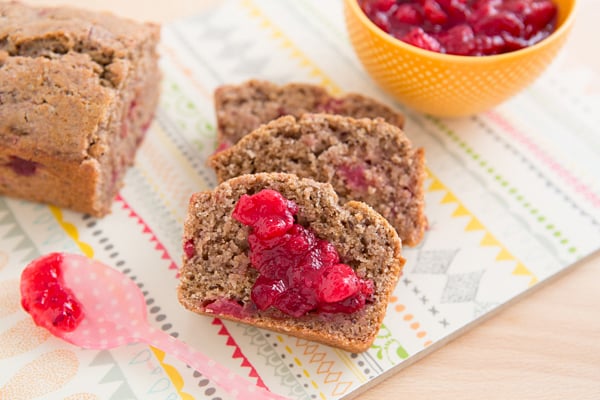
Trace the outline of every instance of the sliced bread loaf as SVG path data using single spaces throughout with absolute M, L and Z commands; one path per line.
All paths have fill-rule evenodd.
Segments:
M 320 342 L 354 352 L 365 351 L 372 344 L 383 320 L 389 298 L 396 284 L 405 261 L 401 255 L 401 243 L 395 231 L 385 219 L 366 204 L 353 201 L 340 205 L 336 194 L 331 185 L 283 173 L 262 173 L 253 175 L 245 175 L 223 182 L 210 192 L 203 192 L 192 195 L 184 228 L 184 254 L 178 291 L 179 300 L 184 307 L 194 312 L 237 321 Z M 311 230 L 319 238 L 327 241 L 336 248 L 341 262 L 351 267 L 361 279 L 372 281 L 373 291 L 363 308 L 352 313 L 309 312 L 299 317 L 293 317 L 273 307 L 260 311 L 252 300 L 251 291 L 259 273 L 251 264 L 249 254 L 249 228 L 236 220 L 232 215 L 238 201 L 244 195 L 252 195 L 264 189 L 274 190 L 297 205 L 296 223 Z
M 425 176 L 424 149 L 414 149 L 401 129 L 380 119 L 356 119 L 349 117 L 324 114 L 305 114 L 299 118 L 285 116 L 260 127 L 227 150 L 214 154 L 207 163 L 215 170 L 220 182 L 239 175 L 261 172 L 285 172 L 331 184 L 343 203 L 354 199 L 367 203 L 385 217 L 396 229 L 404 245 L 415 246 L 422 240 L 427 223 L 424 211 L 424 194 L 423 183 Z
M 218 131 L 217 141 L 219 151 L 235 143 L 245 135 L 257 128 L 262 124 L 285 115 L 292 115 L 298 117 L 307 112 L 314 113 L 318 112 L 351 116 L 358 118 L 384 118 L 387 122 L 403 128 L 404 116 L 400 113 L 374 99 L 355 93 L 350 93 L 336 98 L 330 94 L 321 86 L 304 83 L 293 83 L 280 86 L 267 81 L 251 80 L 238 85 L 223 85 L 216 89 L 214 97 Z

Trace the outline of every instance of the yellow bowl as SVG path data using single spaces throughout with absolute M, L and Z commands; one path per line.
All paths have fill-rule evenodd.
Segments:
M 550 63 L 563 44 L 572 26 L 574 18 L 575 0 L 554 0 L 558 7 L 557 29 L 549 36 L 533 46 L 513 52 L 497 55 L 480 57 L 449 55 L 424 50 L 396 39 L 379 28 L 366 16 L 358 4 L 357 0 L 345 0 L 345 19 L 351 42 L 362 64 L 377 84 L 400 102 L 416 110 L 439 116 L 461 116 L 474 114 L 492 108 L 511 97 L 534 81 Z

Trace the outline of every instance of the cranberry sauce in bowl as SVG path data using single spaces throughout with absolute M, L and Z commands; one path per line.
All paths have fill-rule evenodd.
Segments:
M 482 56 L 506 53 L 534 45 L 548 36 L 555 30 L 557 18 L 557 7 L 552 0 L 359 0 L 359 5 L 371 21 L 388 34 L 404 42 L 423 49 L 448 54 L 474 56 Z

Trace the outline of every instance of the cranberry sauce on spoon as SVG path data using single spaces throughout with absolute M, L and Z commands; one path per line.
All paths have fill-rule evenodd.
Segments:
M 63 261 L 63 255 L 59 253 L 52 253 L 31 263 L 24 271 L 21 278 L 21 284 L 22 306 L 32 317 L 37 325 L 50 330 L 53 334 L 71 332 L 75 330 L 84 317 L 81 304 L 75 297 L 71 290 L 65 286 L 62 267 Z
M 30 313 L 36 324 L 46 328 L 54 335 L 82 348 L 95 349 L 108 349 L 136 342 L 143 342 L 153 345 L 183 361 L 199 372 L 216 382 L 234 398 L 254 400 L 264 399 L 285 400 L 285 398 L 254 385 L 200 352 L 160 330 L 148 324 L 145 298 L 136 283 L 118 271 L 99 262 L 80 255 L 60 253 L 51 253 L 33 261 L 23 270 L 20 287 L 23 308 Z

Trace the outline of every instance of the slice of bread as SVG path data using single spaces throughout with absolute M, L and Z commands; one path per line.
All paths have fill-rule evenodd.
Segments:
M 215 170 L 220 182 L 239 175 L 261 172 L 285 172 L 331 184 L 343 202 L 357 200 L 369 204 L 389 221 L 397 231 L 404 245 L 415 246 L 422 240 L 427 224 L 424 208 L 424 193 L 425 165 L 423 148 L 414 149 L 402 130 L 380 119 L 362 119 L 324 114 L 305 114 L 298 119 L 291 116 L 282 117 L 262 126 L 225 151 L 214 154 L 207 163 Z
M 401 255 L 401 242 L 395 231 L 385 219 L 366 204 L 353 201 L 340 205 L 336 194 L 331 185 L 297 177 L 292 174 L 262 173 L 253 175 L 243 175 L 220 184 L 213 191 L 196 193 L 190 199 L 189 210 L 184 226 L 184 253 L 178 290 L 179 301 L 186 308 L 194 312 L 237 321 L 323 343 L 353 352 L 365 351 L 371 346 L 383 320 L 390 295 L 395 287 L 405 261 Z M 272 307 L 260 312 L 251 299 L 251 290 L 259 272 L 249 262 L 248 228 L 233 218 L 232 212 L 241 195 L 256 193 L 264 189 L 273 189 L 298 205 L 296 222 L 313 230 L 318 237 L 326 240 L 335 246 L 342 262 L 352 267 L 360 278 L 373 280 L 374 292 L 362 309 L 351 314 L 310 312 L 296 319 Z
M 388 122 L 402 128 L 404 123 L 404 116 L 400 113 L 374 99 L 355 93 L 349 93 L 339 97 L 332 96 L 321 86 L 304 83 L 293 83 L 280 86 L 267 81 L 251 80 L 238 85 L 224 85 L 217 88 L 214 95 L 215 106 L 218 129 L 217 141 L 218 145 L 218 151 L 225 149 L 261 125 L 284 115 L 292 115 L 298 117 L 305 113 L 324 113 L 344 115 L 359 118 L 383 118 Z

